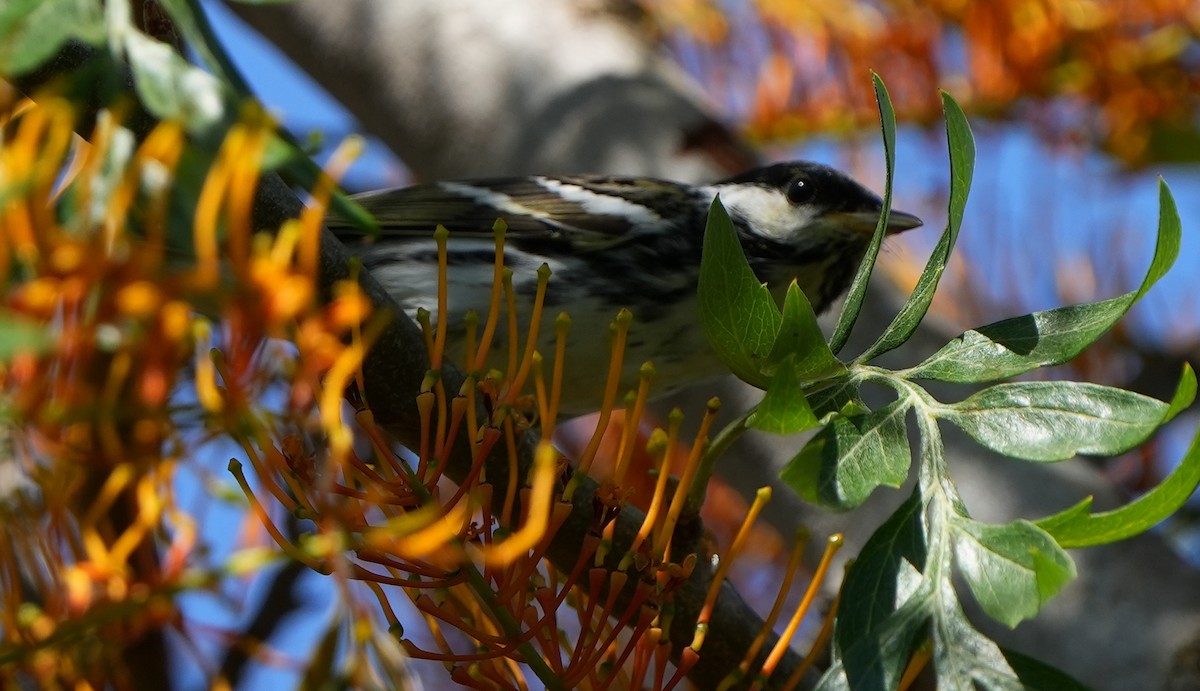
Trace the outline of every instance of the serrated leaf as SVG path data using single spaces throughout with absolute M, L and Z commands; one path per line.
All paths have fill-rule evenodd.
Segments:
M 709 342 L 718 356 L 734 374 L 744 381 L 760 388 L 767 388 L 771 378 L 761 372 L 776 339 L 782 319 L 780 312 L 769 292 L 755 275 L 746 260 L 733 224 L 718 197 L 712 202 L 705 232 L 698 290 L 699 321 Z
M 7 0 L 0 8 L 0 76 L 11 77 L 22 75 L 39 66 L 54 56 L 62 45 L 72 38 L 94 45 L 102 43 L 105 37 L 102 8 L 97 0 Z
M 899 487 L 907 477 L 912 460 L 906 433 L 905 418 L 910 407 L 908 400 L 898 400 L 881 410 L 858 415 L 836 416 L 787 464 L 781 474 L 782 479 L 806 500 L 834 510 L 845 510 L 857 507 L 880 485 Z
M 942 92 L 951 169 L 951 178 L 947 227 L 938 242 L 905 305 L 877 340 L 859 359 L 865 362 L 904 343 L 914 332 L 928 310 L 957 238 L 972 180 L 975 160 L 975 146 L 969 124 L 961 108 L 949 94 Z
M 937 415 L 964 430 L 979 444 L 1004 455 L 1034 461 L 1057 461 L 1069 459 L 1078 454 L 1114 455 L 1129 450 L 1146 439 L 1163 421 L 1171 406 L 1155 399 L 1121 389 L 1080 382 L 1020 382 L 992 386 L 973 395 L 961 402 L 944 407 Z
M 1004 320 L 963 333 L 920 364 L 904 372 L 906 377 L 968 383 L 992 381 L 1016 375 L 1040 367 L 1068 361 L 1110 329 L 1171 267 L 1178 256 L 1182 230 L 1177 208 L 1166 182 L 1159 180 L 1159 219 L 1155 254 L 1139 288 L 1124 295 L 1094 303 L 1062 307 Z
M 776 366 L 765 396 L 747 421 L 749 427 L 770 433 L 783 435 L 797 433 L 817 426 L 820 422 L 808 404 L 805 393 L 801 387 L 804 380 L 797 369 L 794 356 L 790 355 L 781 363 Z
M 947 592 L 935 601 L 944 606 L 934 614 L 933 634 L 935 639 L 934 652 L 934 667 L 937 673 L 939 691 L 1025 691 L 1016 674 L 1011 668 L 999 647 L 973 627 L 962 612 L 949 579 L 944 579 L 941 585 Z
M 1186 503 L 1200 485 L 1200 433 L 1198 433 L 1184 457 L 1172 473 L 1153 489 L 1132 502 L 1118 509 L 1094 514 L 1089 513 L 1092 503 L 1091 497 L 1063 512 L 1037 521 L 1036 525 L 1046 531 L 1064 548 L 1077 548 L 1111 543 L 1143 533 L 1171 515 Z
M 1018 520 L 1006 525 L 990 525 L 959 516 L 950 519 L 954 532 L 954 547 L 957 564 L 977 601 L 989 616 L 1011 627 L 1036 614 L 1044 603 L 1060 591 L 1076 574 L 1074 563 L 1049 534 L 1028 521 Z
M 895 161 L 896 122 L 894 108 L 884 82 L 878 74 L 872 72 L 872 79 L 879 112 L 885 155 L 885 183 L 881 216 L 849 290 L 837 323 L 829 342 L 831 353 L 841 352 L 860 313 L 872 271 L 885 235 L 891 208 Z

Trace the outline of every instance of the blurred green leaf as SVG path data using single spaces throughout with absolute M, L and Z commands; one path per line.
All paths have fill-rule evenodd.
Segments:
M 969 124 L 959 105 L 949 94 L 942 92 L 950 159 L 951 177 L 947 226 L 931 255 L 912 293 L 900 311 L 874 344 L 858 360 L 865 362 L 904 343 L 912 334 L 926 314 L 953 248 L 960 229 L 965 206 L 970 189 L 975 161 L 975 146 Z
M 742 380 L 760 388 L 766 388 L 771 380 L 762 371 L 780 328 L 782 316 L 766 287 L 757 279 L 747 262 L 732 222 L 718 197 L 713 201 L 706 226 L 698 290 L 699 320 L 708 340 L 721 360 Z
M 44 324 L 30 319 L 23 315 L 0 307 L 0 363 L 9 363 L 15 355 L 22 353 L 36 355 L 44 352 L 54 345 L 54 341 Z
M 806 500 L 832 509 L 843 510 L 857 507 L 880 485 L 899 487 L 907 477 L 912 460 L 904 420 L 912 403 L 901 398 L 881 410 L 858 415 L 836 416 L 787 464 L 781 474 L 782 479 Z
M 964 430 L 980 444 L 1007 456 L 1035 461 L 1061 461 L 1079 454 L 1111 455 L 1123 452 L 1142 442 L 1161 424 L 1170 406 L 1155 399 L 1124 390 L 1086 383 L 1056 381 L 1000 384 L 983 390 L 958 403 L 946 406 L 938 415 Z
M 896 125 L 894 108 L 884 82 L 878 74 L 872 71 L 872 81 L 880 115 L 885 157 L 885 183 L 883 199 L 883 212 L 849 290 L 836 326 L 829 342 L 831 353 L 837 353 L 843 348 L 858 318 L 878 253 L 883 241 L 891 209 L 895 160 Z
M 1036 614 L 1044 603 L 1060 591 L 1076 574 L 1074 563 L 1049 534 L 1028 521 L 1021 520 L 1005 525 L 984 524 L 961 516 L 956 516 L 950 521 L 955 535 L 955 554 L 958 567 L 983 610 L 994 619 L 1011 627 Z
M 170 46 L 136 31 L 127 31 L 124 44 L 134 78 L 135 88 L 141 101 L 150 113 L 163 120 L 178 120 L 191 132 L 204 130 L 217 124 L 225 115 L 225 87 L 212 75 L 189 63 Z
M 93 45 L 102 44 L 105 38 L 102 6 L 97 0 L 7 0 L 0 4 L 0 76 L 19 76 L 41 65 L 54 55 L 67 40 L 74 38 Z
M 1022 373 L 1041 366 L 1060 364 L 1074 357 L 1108 330 L 1171 268 L 1179 253 L 1182 230 L 1175 202 L 1165 182 L 1159 179 L 1159 219 L 1155 255 L 1139 288 L 1124 295 L 1095 303 L 1062 307 L 1004 320 L 966 332 L 942 348 L 922 363 L 904 372 L 907 377 L 969 383 L 992 381 Z

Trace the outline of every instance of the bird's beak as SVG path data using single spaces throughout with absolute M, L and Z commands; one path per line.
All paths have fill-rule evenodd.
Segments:
M 879 221 L 879 211 L 866 211 L 864 212 L 837 212 L 829 215 L 833 220 L 852 230 L 868 234 L 873 233 Z M 921 219 L 912 214 L 893 209 L 889 213 L 886 235 L 893 235 L 924 225 Z

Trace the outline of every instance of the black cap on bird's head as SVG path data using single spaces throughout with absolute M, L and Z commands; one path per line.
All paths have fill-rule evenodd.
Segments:
M 777 293 L 794 277 L 819 312 L 846 289 L 877 225 L 882 211 L 882 199 L 842 172 L 821 164 L 799 161 L 775 164 L 754 169 L 709 186 L 709 190 L 719 195 L 739 231 L 748 258 L 757 275 Z M 920 218 L 906 212 L 890 210 L 886 231 L 890 236 L 922 225 Z

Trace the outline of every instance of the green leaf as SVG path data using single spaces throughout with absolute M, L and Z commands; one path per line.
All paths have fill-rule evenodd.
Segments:
M 921 514 L 922 504 L 920 496 L 914 492 L 873 534 L 847 572 L 841 596 L 842 601 L 853 605 L 840 608 L 837 615 L 833 651 L 833 663 L 822 679 L 817 689 L 891 690 L 895 688 L 918 642 L 924 638 L 930 615 L 931 583 L 920 574 L 926 565 L 927 554 Z
M 912 460 L 906 433 L 905 418 L 910 407 L 910 401 L 900 399 L 878 411 L 848 416 L 837 415 L 806 444 L 797 456 L 791 460 L 781 473 L 782 479 L 806 500 L 828 508 L 843 510 L 857 507 L 880 485 L 899 487 L 907 477 Z
M 829 415 L 837 413 L 848 415 L 869 412 L 868 408 L 858 395 L 859 388 L 857 383 L 848 378 L 836 379 L 828 386 L 809 394 L 808 401 L 815 414 L 822 419 Z
M 762 371 L 780 328 L 782 316 L 768 290 L 756 277 L 746 260 L 733 224 L 718 197 L 713 201 L 706 226 L 698 290 L 699 320 L 708 340 L 721 360 L 742 380 L 760 388 L 766 388 L 771 380 Z
M 894 108 L 884 83 L 878 74 L 872 71 L 872 79 L 880 116 L 885 156 L 885 183 L 881 216 L 849 290 L 833 334 L 828 345 L 832 353 L 838 353 L 844 346 L 860 313 L 873 268 L 884 237 L 891 209 L 895 160 L 896 125 Z
M 810 407 L 802 387 L 803 380 L 796 365 L 794 356 L 790 355 L 776 367 L 765 396 L 753 413 L 747 420 L 747 426 L 770 433 L 783 435 L 796 433 L 816 427 L 820 422 Z
M 837 616 L 837 626 L 834 638 L 838 649 L 845 651 L 876 636 L 885 621 L 905 602 L 911 600 L 917 587 L 914 583 L 926 567 L 927 551 L 921 516 L 922 504 L 920 495 L 914 492 L 871 536 L 847 572 L 841 600 L 854 605 L 839 609 Z M 906 658 L 897 662 L 900 666 L 907 662 Z
M 960 107 L 950 95 L 943 91 L 942 98 L 945 115 L 951 171 L 951 179 L 947 227 L 935 247 L 912 293 L 900 311 L 877 341 L 857 359 L 865 362 L 900 345 L 910 337 L 926 314 L 955 243 L 960 227 L 972 179 L 975 160 L 975 146 L 970 127 Z
M 845 367 L 831 352 L 824 338 L 814 312 L 807 298 L 793 279 L 786 293 L 780 329 L 767 359 L 767 369 L 791 356 L 798 376 L 805 382 L 830 377 L 845 371 Z
M 53 345 L 54 341 L 45 325 L 9 310 L 0 308 L 0 363 L 9 363 L 15 355 L 22 353 L 35 355 L 45 352 Z
M 1071 359 L 1112 327 L 1172 266 L 1179 254 L 1182 229 L 1176 205 L 1166 183 L 1159 179 L 1159 219 L 1155 254 L 1139 289 L 1121 296 L 1089 304 L 1067 306 L 1008 319 L 963 333 L 920 364 L 904 372 L 905 377 L 968 383 L 991 381 L 1016 375 L 1042 366 L 1059 364 Z
M 854 645 L 846 649 L 835 649 L 833 662 L 819 681 L 815 691 L 891 691 L 897 688 L 909 661 L 925 634 L 930 617 L 928 595 L 923 594 L 907 601 L 885 618 L 871 636 L 859 639 Z
M 983 390 L 958 403 L 943 408 L 937 415 L 960 427 L 983 446 L 1008 456 L 1035 461 L 1061 461 L 1079 454 L 1111 455 L 1124 452 L 1142 442 L 1162 423 L 1171 406 L 1155 399 L 1124 390 L 1087 383 L 1069 382 L 1022 382 L 996 385 Z M 1194 388 L 1194 374 L 1185 373 L 1185 380 L 1191 379 Z M 1181 383 L 1181 390 L 1188 386 Z
M 1017 675 L 1026 691 L 1091 691 L 1088 687 L 1061 671 L 1047 664 L 1016 651 L 1002 648 L 1001 651 L 1010 666 Z
M 36 68 L 54 56 L 65 42 L 74 38 L 93 45 L 100 45 L 105 39 L 102 7 L 96 0 L 7 0 L 0 4 L 0 76 L 9 77 L 19 76 Z
M 1089 513 L 1092 503 L 1090 497 L 1061 513 L 1040 520 L 1035 523 L 1048 533 L 1064 548 L 1077 548 L 1111 543 L 1143 533 L 1174 513 L 1192 496 L 1200 482 L 1200 433 L 1198 433 L 1184 457 L 1174 471 L 1156 487 L 1129 504 L 1117 509 L 1093 514 Z
M 955 534 L 955 553 L 958 566 L 980 606 L 989 616 L 1011 627 L 1036 614 L 1044 603 L 1060 591 L 1076 574 L 1074 563 L 1049 534 L 1028 521 L 1020 520 L 1000 526 L 981 523 L 961 516 L 955 516 L 950 520 Z

